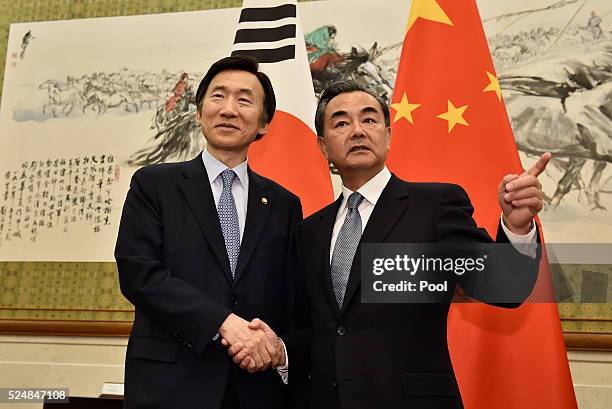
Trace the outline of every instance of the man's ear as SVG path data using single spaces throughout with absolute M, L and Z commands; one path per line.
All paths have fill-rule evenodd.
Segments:
M 387 138 L 386 136 L 387 142 L 386 140 L 387 147 L 387 151 L 391 150 L 390 149 L 391 143 L 391 129 L 392 128 L 388 127 L 386 129 Z
M 327 154 L 326 144 L 324 138 L 325 137 L 317 136 L 317 142 L 320 149 L 324 157 L 328 160 L 329 160 L 328 153 Z
M 257 134 L 262 136 L 268 132 L 269 127 L 269 123 L 265 123 L 261 124 L 260 122 L 259 130 L 258 128 Z
M 197 108 L 196 113 L 196 117 L 195 117 L 197 125 L 201 125 L 202 119 L 201 109 L 199 108 Z

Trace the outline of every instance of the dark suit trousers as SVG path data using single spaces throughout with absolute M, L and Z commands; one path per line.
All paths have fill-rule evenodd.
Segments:
M 222 402 L 220 409 L 239 409 L 241 408 L 238 394 L 236 381 L 235 370 L 237 368 L 230 368 Z

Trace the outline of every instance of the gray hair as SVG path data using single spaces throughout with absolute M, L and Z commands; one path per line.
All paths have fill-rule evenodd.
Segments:
M 323 137 L 324 131 L 324 115 L 326 107 L 331 100 L 337 96 L 344 93 L 359 92 L 363 92 L 368 94 L 375 98 L 379 103 L 383 113 L 386 127 L 390 127 L 390 113 L 389 108 L 386 102 L 382 97 L 372 90 L 352 80 L 344 81 L 335 82 L 323 91 L 319 99 L 315 116 L 315 126 L 318 137 Z

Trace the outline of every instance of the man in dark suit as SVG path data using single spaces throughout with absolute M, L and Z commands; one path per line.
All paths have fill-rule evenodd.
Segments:
M 227 57 L 213 64 L 201 82 L 196 95 L 197 121 L 207 142 L 207 149 L 192 161 L 144 167 L 135 173 L 124 206 L 115 253 L 122 293 L 136 307 L 135 318 L 126 354 L 125 377 L 125 408 L 191 409 L 286 408 L 285 387 L 275 369 L 250 374 L 233 365 L 222 343 L 246 345 L 253 359 L 253 366 L 261 370 L 281 364 L 282 345 L 273 332 L 249 329 L 247 323 L 258 316 L 280 333 L 288 330 L 290 301 L 293 296 L 295 259 L 290 250 L 294 230 L 302 215 L 299 199 L 276 183 L 257 174 L 248 168 L 246 156 L 250 144 L 264 135 L 275 112 L 275 97 L 270 81 L 254 60 L 240 57 Z
M 343 82 L 331 86 L 321 96 L 315 121 L 320 148 L 327 159 L 333 163 L 342 177 L 342 194 L 335 202 L 309 217 L 298 226 L 298 260 L 297 329 L 284 339 L 288 351 L 289 385 L 306 384 L 307 406 L 311 408 L 374 408 L 449 409 L 462 408 L 462 401 L 452 367 L 447 344 L 447 318 L 450 302 L 391 304 L 363 304 L 359 295 L 361 280 L 361 243 L 486 243 L 492 241 L 485 231 L 478 228 L 472 217 L 473 209 L 466 193 L 457 185 L 437 183 L 409 183 L 394 176 L 386 169 L 385 162 L 390 143 L 389 111 L 384 101 L 375 94 L 355 83 Z M 496 241 L 524 245 L 512 255 L 513 265 L 522 267 L 511 271 L 513 281 L 521 283 L 510 297 L 517 305 L 529 295 L 537 277 L 536 232 L 532 218 L 542 209 L 542 194 L 537 175 L 543 171 L 550 157 L 546 153 L 535 166 L 523 175 L 507 175 L 499 185 L 499 200 L 503 213 Z M 249 351 L 238 344 L 230 348 L 234 361 L 244 367 L 250 363 Z M 257 319 L 250 327 L 269 331 L 269 327 Z M 461 285 L 470 279 L 467 275 L 451 282 Z M 447 296 L 450 301 L 455 286 L 450 284 Z

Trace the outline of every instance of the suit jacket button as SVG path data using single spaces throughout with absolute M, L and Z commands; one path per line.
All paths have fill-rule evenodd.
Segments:
M 239 297 L 236 295 L 232 295 L 230 301 L 231 305 L 238 305 L 239 301 Z
M 335 390 L 337 387 L 337 382 L 335 381 L 332 382 L 332 386 Z
M 342 336 L 344 336 L 346 334 L 346 330 L 343 326 L 339 326 L 337 329 L 337 335 Z

